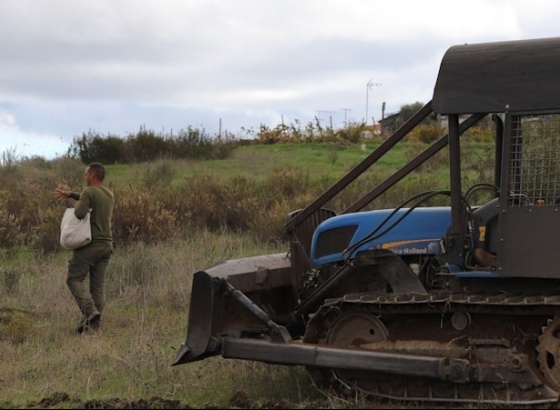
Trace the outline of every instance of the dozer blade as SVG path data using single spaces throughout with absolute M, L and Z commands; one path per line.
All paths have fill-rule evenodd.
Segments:
M 205 271 L 200 271 L 194 274 L 188 322 L 189 326 L 189 330 L 186 343 L 181 345 L 173 365 L 185 363 L 203 359 L 212 354 L 206 354 L 211 340 L 211 334 L 214 299 L 214 287 L 212 278 Z
M 193 280 L 187 328 L 188 332 L 186 341 L 179 349 L 173 365 L 197 361 L 220 353 L 222 337 L 236 335 L 246 332 L 260 332 L 275 326 L 274 320 L 283 321 L 296 303 L 295 294 L 292 286 L 290 258 L 284 253 L 229 260 L 194 274 Z M 266 305 L 266 313 L 256 306 L 256 304 Z

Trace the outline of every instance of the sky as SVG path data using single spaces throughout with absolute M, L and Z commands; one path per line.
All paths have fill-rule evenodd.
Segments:
M 143 128 L 167 135 L 192 127 L 213 136 L 229 134 L 238 138 L 248 138 L 263 125 L 272 129 L 281 124 L 304 127 L 310 123 L 337 128 L 365 121 L 370 124 L 399 111 L 402 105 L 430 101 L 441 61 L 446 51 L 453 45 L 553 37 L 559 36 L 560 1 L 554 0 L 429 0 L 153 0 L 0 0 L 0 153 L 18 157 L 40 156 L 49 159 L 63 156 L 74 140 L 89 132 L 126 138 Z

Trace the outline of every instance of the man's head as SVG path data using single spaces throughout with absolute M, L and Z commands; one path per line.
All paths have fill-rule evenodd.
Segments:
M 102 183 L 105 177 L 105 168 L 101 163 L 95 162 L 88 165 L 86 169 L 85 174 L 86 181 L 88 186 Z

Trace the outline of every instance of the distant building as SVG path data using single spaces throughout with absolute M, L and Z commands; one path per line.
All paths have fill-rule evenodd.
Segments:
M 388 116 L 380 121 L 381 129 L 381 133 L 385 138 L 391 135 L 399 128 L 404 124 L 403 118 L 401 117 L 400 112 Z M 441 127 L 447 129 L 448 126 L 447 121 L 447 117 L 443 117 L 435 113 L 433 113 L 423 120 L 424 123 L 431 124 L 436 124 Z M 460 121 L 464 120 L 467 116 L 461 116 Z
M 362 138 L 370 139 L 380 137 L 382 134 L 382 125 L 379 121 L 378 123 L 371 125 L 367 125 L 362 133 Z
M 400 113 L 394 113 L 396 114 L 391 114 L 384 118 L 380 122 L 380 133 L 383 135 L 390 135 L 394 133 L 400 126 Z

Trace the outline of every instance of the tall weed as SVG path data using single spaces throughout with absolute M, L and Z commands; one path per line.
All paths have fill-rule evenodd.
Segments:
M 171 367 L 177 348 L 185 339 L 193 272 L 232 258 L 278 252 L 281 248 L 263 244 L 252 235 L 239 235 L 229 231 L 214 232 L 204 229 L 190 232 L 189 236 L 150 245 L 140 242 L 116 249 L 109 263 L 106 280 L 106 306 L 103 314 L 101 332 L 94 334 L 75 335 L 74 330 L 80 318 L 79 310 L 66 285 L 67 262 L 71 252 L 61 252 L 52 258 L 26 253 L 15 255 L 2 266 L 14 275 L 4 283 L 14 283 L 10 290 L 0 285 L 0 359 L 2 363 L 0 402 L 23 406 L 33 400 L 38 401 L 57 392 L 85 400 L 120 398 L 127 400 L 157 396 L 166 399 L 175 399 L 195 407 L 208 403 L 226 405 L 235 392 L 242 389 L 256 395 L 286 397 L 287 392 L 279 386 L 283 383 L 290 387 L 296 373 L 267 366 L 234 361 L 210 361 L 187 366 Z M 255 386 L 270 382 L 270 377 L 274 377 L 276 389 L 268 394 Z
M 234 174 L 220 178 L 210 172 L 191 174 L 169 184 L 169 177 L 180 163 L 161 159 L 135 183 L 115 183 L 109 172 L 107 181 L 116 197 L 113 222 L 116 247 L 106 273 L 107 299 L 100 333 L 77 336 L 73 330 L 82 317 L 66 285 L 66 273 L 71 253 L 59 249 L 58 230 L 63 208 L 72 204 L 55 202 L 51 193 L 58 184 L 65 184 L 77 191 L 83 186 L 84 165 L 65 157 L 48 165 L 39 161 L 17 162 L 0 168 L 0 239 L 2 246 L 0 276 L 0 360 L 2 364 L 0 402 L 23 407 L 31 400 L 39 401 L 55 392 L 89 400 L 115 398 L 134 399 L 150 397 L 178 400 L 196 408 L 211 403 L 224 407 L 239 390 L 266 401 L 275 398 L 303 402 L 318 398 L 303 369 L 278 367 L 233 360 L 211 359 L 185 366 L 170 367 L 178 348 L 185 338 L 193 273 L 228 259 L 287 251 L 282 236 L 288 213 L 304 207 L 337 181 L 336 175 L 325 173 L 312 174 L 303 169 L 279 166 L 254 178 Z M 432 189 L 442 183 L 440 175 L 425 172 L 411 174 L 393 190 L 383 193 L 371 207 L 393 207 L 419 190 Z M 388 172 L 376 170 L 366 173 L 327 205 L 339 212 L 380 183 Z
M 183 172 L 192 164 L 184 164 L 177 160 L 161 159 L 137 169 L 138 175 L 127 182 L 112 180 L 109 171 L 105 182 L 115 193 L 115 205 L 113 217 L 113 233 L 116 246 L 120 247 L 140 241 L 147 244 L 156 243 L 187 234 L 193 229 L 205 228 L 219 232 L 224 229 L 254 233 L 263 241 L 277 242 L 283 240 L 284 226 L 289 213 L 306 206 L 338 181 L 337 173 L 330 171 L 312 173 L 303 166 L 270 166 L 269 162 L 260 160 L 262 150 L 256 150 L 252 156 L 242 158 L 267 165 L 260 174 L 257 167 L 253 175 L 242 172 L 220 175 L 210 172 Z M 83 173 L 86 166 L 67 156 L 47 164 L 43 161 L 27 160 L 0 167 L 0 244 L 6 249 L 32 248 L 46 255 L 61 251 L 58 242 L 60 220 L 64 207 L 74 205 L 73 199 L 59 203 L 53 197 L 54 187 L 64 186 L 78 192 L 84 187 Z M 365 208 L 370 209 L 393 207 L 422 190 L 444 189 L 450 183 L 446 173 L 448 160 L 447 151 L 443 150 Z M 338 212 L 343 211 L 364 195 L 374 189 L 395 170 L 388 171 L 388 167 L 377 164 L 329 200 L 325 206 Z M 466 174 L 464 181 L 466 187 L 475 182 L 485 182 L 491 172 L 492 159 L 490 150 L 486 151 L 483 145 L 468 145 L 464 152 Z M 411 159 L 426 148 L 425 144 L 407 144 L 404 155 Z M 287 150 L 282 155 L 292 157 L 297 156 L 297 150 Z M 340 169 L 339 165 L 326 161 L 324 167 Z M 328 154 L 324 149 L 314 153 L 323 156 Z M 353 164 L 348 164 L 344 167 L 350 170 Z

